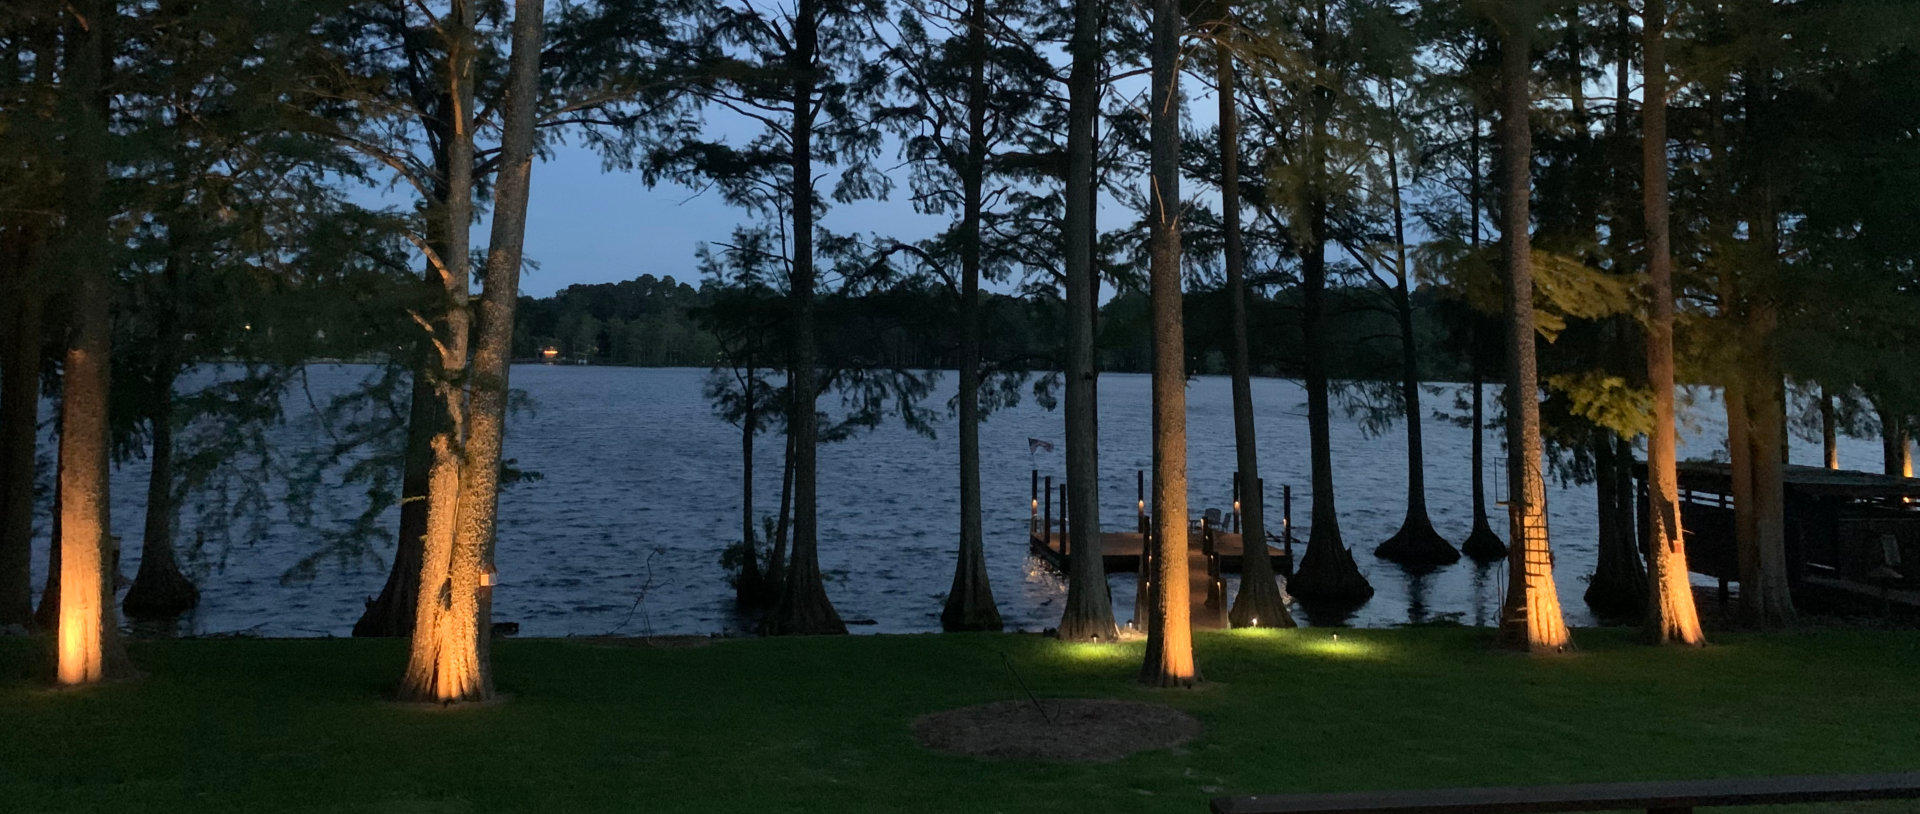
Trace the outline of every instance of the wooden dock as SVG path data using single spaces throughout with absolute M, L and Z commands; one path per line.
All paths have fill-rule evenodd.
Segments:
M 1224 516 L 1219 510 L 1206 510 L 1203 521 L 1189 529 L 1187 553 L 1192 626 L 1196 628 L 1224 628 L 1229 625 L 1224 573 L 1241 573 L 1246 546 L 1238 530 L 1241 493 L 1239 474 L 1234 474 L 1232 511 Z M 1068 490 L 1064 481 L 1056 485 L 1051 475 L 1044 478 L 1037 469 L 1031 472 L 1029 541 L 1032 554 L 1058 571 L 1067 572 L 1071 558 L 1080 554 L 1069 545 Z M 1145 612 L 1142 602 L 1150 590 L 1142 564 L 1147 557 L 1144 540 L 1150 522 L 1146 510 L 1146 479 L 1143 471 L 1136 471 L 1136 532 L 1102 532 L 1098 549 L 1105 573 L 1137 573 L 1135 619 Z M 1276 574 L 1292 576 L 1293 557 L 1290 489 L 1283 486 L 1280 524 L 1286 543 L 1279 546 L 1268 540 L 1258 548 L 1268 557 Z M 1056 495 L 1060 513 L 1055 513 Z
M 1139 571 L 1143 534 L 1136 532 L 1106 532 L 1101 535 L 1102 559 L 1107 573 L 1132 573 Z M 1038 531 L 1030 533 L 1030 542 L 1033 554 L 1059 570 L 1066 570 L 1068 558 L 1062 534 L 1056 529 L 1043 535 Z M 1214 531 L 1223 573 L 1240 573 L 1244 546 L 1239 533 Z M 1275 573 L 1291 573 L 1287 552 L 1270 542 L 1266 545 Z M 1189 549 L 1199 556 L 1202 550 L 1201 533 L 1196 529 L 1189 532 Z
M 1193 529 L 1189 533 L 1188 570 L 1191 626 L 1198 629 L 1220 629 L 1228 626 L 1226 587 L 1218 574 L 1240 572 L 1243 550 L 1242 536 L 1236 533 L 1212 531 L 1216 552 L 1210 556 L 1206 550 L 1203 530 Z M 1102 535 L 1102 557 L 1106 572 L 1140 572 L 1144 535 L 1137 532 L 1109 532 Z M 1070 552 L 1063 551 L 1064 539 L 1059 531 L 1044 534 L 1035 531 L 1030 536 L 1030 545 L 1035 555 L 1055 568 L 1066 571 Z M 1266 548 L 1276 573 L 1291 573 L 1288 552 L 1269 543 Z M 1137 592 L 1146 586 L 1143 574 L 1137 581 Z M 1136 617 L 1142 612 L 1136 598 Z

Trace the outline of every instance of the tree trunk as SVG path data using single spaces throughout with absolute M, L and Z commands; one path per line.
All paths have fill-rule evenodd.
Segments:
M 1819 392 L 1823 450 L 1823 467 L 1830 470 L 1840 470 L 1837 439 L 1837 419 L 1833 397 L 1822 387 Z
M 816 391 L 817 339 L 815 335 L 815 277 L 813 252 L 814 200 L 811 154 L 815 109 L 813 73 L 816 65 L 821 0 L 799 0 L 794 16 L 794 46 L 790 56 L 794 85 L 791 151 L 794 254 L 791 267 L 789 293 L 792 304 L 792 366 L 790 377 L 793 399 L 788 431 L 792 433 L 795 475 L 791 557 L 779 601 L 767 621 L 767 633 L 778 635 L 843 634 L 847 629 L 827 597 L 817 557 L 817 438 Z
M 1427 570 L 1459 561 L 1460 553 L 1433 528 L 1425 498 L 1422 414 L 1419 389 L 1420 375 L 1410 292 L 1411 270 L 1407 261 L 1407 244 L 1398 168 L 1397 143 L 1390 142 L 1388 156 L 1392 190 L 1395 244 L 1396 282 L 1393 294 L 1396 322 L 1401 348 L 1401 389 L 1407 446 L 1407 479 L 1406 514 L 1401 527 L 1375 550 L 1376 556 L 1393 561 L 1413 570 Z
M 1745 387 L 1748 421 L 1747 441 L 1752 499 L 1752 551 L 1741 559 L 1741 613 L 1745 623 L 1759 627 L 1781 627 L 1792 623 L 1796 615 L 1791 601 L 1785 549 L 1783 465 L 1778 454 L 1781 442 L 1783 381 L 1778 370 L 1773 340 L 1771 307 L 1764 304 L 1750 308 L 1754 326 L 1763 338 L 1753 351 L 1753 368 Z
M 52 198 L 58 188 L 49 188 L 38 200 L 44 214 L 16 213 L 0 220 L 0 285 L 6 289 L 6 305 L 0 305 L 0 336 L 6 339 L 0 350 L 0 626 L 47 627 L 34 611 L 30 570 L 37 477 L 38 414 L 45 329 L 43 318 L 47 302 L 48 250 L 57 227 Z M 20 54 L 8 53 L 9 65 L 18 65 L 19 56 L 30 56 L 35 71 L 28 89 L 44 98 L 56 98 L 60 17 L 48 16 L 14 38 Z M 57 585 L 54 566 L 49 568 L 49 586 Z M 49 623 L 54 605 L 47 606 Z M 49 548 L 57 550 L 57 539 Z
M 399 526 L 394 558 L 381 593 L 369 603 L 351 631 L 355 637 L 393 637 L 413 635 L 427 525 L 434 437 L 442 431 L 434 381 L 435 354 L 434 337 L 430 334 L 419 338 L 412 361 L 410 403 L 404 450 Z M 429 180 L 428 211 L 442 211 L 450 194 L 453 136 L 445 119 L 430 118 L 428 123 L 438 138 L 430 139 L 437 176 Z M 444 283 L 433 264 L 437 258 L 451 257 L 445 218 L 430 217 L 425 224 L 425 240 L 431 254 L 421 280 L 423 301 L 438 304 L 445 296 Z M 423 109 L 452 107 L 451 87 L 420 92 Z
M 1745 185 L 1751 265 L 1744 290 L 1745 315 L 1739 323 L 1746 335 L 1740 344 L 1744 360 L 1742 390 L 1750 497 L 1750 535 L 1743 540 L 1747 549 L 1740 558 L 1741 573 L 1740 612 L 1744 623 L 1760 627 L 1780 627 L 1794 621 L 1785 557 L 1784 499 L 1782 448 L 1784 441 L 1784 381 L 1780 366 L 1777 329 L 1780 299 L 1783 295 L 1779 264 L 1780 243 L 1778 206 L 1763 159 L 1747 169 L 1753 181 Z M 1758 138 L 1769 115 L 1767 97 L 1771 91 L 1764 79 L 1746 86 L 1746 120 L 1750 138 Z
M 1677 437 L 1674 395 L 1675 369 L 1673 339 L 1675 317 L 1670 240 L 1667 141 L 1666 9 L 1664 0 L 1646 0 L 1643 9 L 1644 100 L 1642 117 L 1643 137 L 1643 199 L 1648 257 L 1647 371 L 1653 398 L 1652 430 L 1648 438 L 1647 472 L 1649 509 L 1647 630 L 1655 642 L 1699 646 L 1705 643 L 1692 592 L 1679 507 L 1677 472 Z
M 773 594 L 770 599 L 777 601 L 779 591 L 784 584 L 786 555 L 789 539 L 794 463 L 792 434 L 787 433 L 782 462 L 782 486 L 772 550 L 770 555 L 768 572 L 766 578 L 769 589 Z
M 1499 638 L 1503 645 L 1533 652 L 1559 652 L 1571 646 L 1554 582 L 1546 513 L 1537 382 L 1530 235 L 1530 43 L 1535 23 L 1527 11 L 1515 8 L 1501 22 L 1501 75 L 1504 86 L 1501 125 L 1503 179 L 1506 185 L 1503 231 L 1507 277 L 1506 303 L 1509 356 L 1508 403 L 1508 437 L 1510 488 L 1510 537 L 1508 594 L 1501 615 Z
M 34 625 L 41 630 L 57 630 L 59 612 L 61 567 L 61 519 L 64 505 L 61 496 L 59 468 L 57 462 L 48 548 L 48 568 L 37 607 L 34 614 Z
M 1094 124 L 1098 111 L 1099 79 L 1099 0 L 1075 0 L 1070 69 L 1064 229 L 1067 326 L 1067 379 L 1065 385 L 1065 452 L 1068 486 L 1069 545 L 1073 552 L 1101 551 L 1094 319 L 1097 307 L 1098 272 L 1094 254 L 1096 193 Z M 1095 556 L 1070 557 L 1066 603 L 1056 634 L 1064 641 L 1113 641 L 1119 637 L 1102 558 Z
M 439 413 L 434 399 L 431 342 L 423 342 L 411 374 L 411 392 L 404 455 L 398 534 L 393 562 L 379 596 L 367 602 L 364 612 L 352 628 L 353 637 L 409 637 L 413 632 L 427 519 L 429 475 L 433 460 L 431 441 L 438 432 Z M 444 241 L 430 241 L 441 257 L 447 256 Z M 426 283 L 438 291 L 437 275 L 429 269 Z
M 1633 502 L 1630 474 L 1632 449 L 1610 433 L 1605 433 L 1594 445 L 1598 529 L 1596 567 L 1582 598 L 1597 614 L 1609 620 L 1641 620 L 1647 607 L 1647 576 L 1635 540 Z
M 1594 444 L 1599 531 L 1595 569 L 1583 597 L 1596 614 L 1613 621 L 1644 621 L 1649 597 L 1647 574 L 1637 542 L 1638 521 L 1631 478 L 1633 451 L 1625 440 L 1601 427 L 1596 429 L 1602 437 Z M 1643 203 L 1635 198 L 1641 194 L 1628 170 L 1635 156 L 1632 145 L 1625 143 L 1625 135 L 1631 131 L 1633 106 L 1629 83 L 1633 50 L 1623 47 L 1615 64 L 1615 103 L 1613 131 L 1618 136 L 1612 158 L 1616 189 L 1615 220 L 1609 232 L 1608 245 L 1618 267 L 1623 269 L 1632 255 L 1634 239 L 1628 214 Z M 1626 317 L 1613 317 L 1601 324 L 1607 342 L 1621 342 L 1628 330 Z M 1632 12 L 1621 6 L 1617 19 L 1622 43 L 1632 41 Z
M 40 236 L 38 230 L 22 222 L 5 229 L 0 261 L 7 264 L 5 285 L 12 295 L 0 315 L 6 331 L 5 349 L 0 352 L 0 627 L 34 625 L 30 567 L 37 468 L 36 457 L 40 384 L 42 295 L 38 281 Z
M 154 373 L 151 409 L 148 418 L 151 434 L 151 465 L 140 563 L 137 573 L 122 602 L 122 608 L 129 618 L 172 619 L 197 605 L 200 592 L 178 567 L 172 533 L 175 510 L 172 493 L 172 433 L 173 393 L 175 364 L 171 352 L 161 351 Z M 175 342 L 171 321 L 162 313 L 155 339 L 164 348 Z M 156 306 L 164 312 L 169 305 Z
M 744 555 L 736 588 L 736 606 L 749 607 L 758 605 L 764 595 L 763 578 L 759 571 L 757 553 L 754 508 L 754 440 L 757 433 L 757 414 L 754 389 L 755 369 L 749 355 L 744 383 L 741 449 L 742 461 L 742 544 Z
M 432 261 L 432 275 L 442 288 L 441 321 L 433 336 L 436 351 L 432 374 L 435 431 L 430 439 L 431 461 L 427 481 L 427 512 L 409 661 L 397 695 L 404 700 L 450 702 L 483 700 L 492 694 L 489 676 L 480 650 L 478 573 L 474 572 L 474 558 L 461 544 L 460 520 L 463 441 L 466 429 L 465 388 L 470 327 L 468 283 L 474 159 L 473 64 L 476 37 L 470 0 L 456 0 L 440 24 L 448 48 L 443 77 L 449 91 L 446 197 L 435 215 L 443 219 L 445 251 Z
M 1192 686 L 1200 677 L 1193 656 L 1187 532 L 1186 382 L 1181 283 L 1181 250 L 1179 224 L 1179 120 L 1178 41 L 1182 23 L 1176 0 L 1155 0 L 1152 12 L 1150 123 L 1151 208 L 1149 274 L 1153 358 L 1152 373 L 1153 551 L 1151 600 L 1147 622 L 1147 640 L 1140 681 L 1153 686 Z
M 1325 174 L 1327 130 L 1332 102 L 1330 89 L 1318 88 L 1313 92 L 1307 204 L 1309 227 L 1302 260 L 1302 321 L 1305 385 L 1307 391 L 1311 465 L 1311 525 L 1306 550 L 1287 587 L 1298 599 L 1336 603 L 1360 603 L 1371 597 L 1373 590 L 1342 541 L 1335 502 L 1330 440 L 1329 379 L 1326 370 L 1325 326 L 1326 248 L 1328 234 Z M 1326 65 L 1327 0 L 1317 2 L 1313 55 L 1316 65 Z
M 967 45 L 969 62 L 967 152 L 962 174 L 964 208 L 961 239 L 962 278 L 960 295 L 959 404 L 960 540 L 954 576 L 941 618 L 944 631 L 1000 630 L 1003 625 L 992 595 L 985 563 L 983 538 L 979 446 L 981 329 L 979 311 L 979 281 L 981 270 L 981 246 L 982 190 L 986 158 L 987 87 L 984 69 L 987 57 L 986 28 L 986 0 L 969 0 Z
M 1296 626 L 1278 586 L 1270 559 L 1266 554 L 1263 493 L 1261 487 L 1250 379 L 1251 375 L 1245 253 L 1240 210 L 1239 148 L 1240 126 L 1235 97 L 1235 76 L 1231 46 L 1224 44 L 1216 48 L 1216 70 L 1218 90 L 1224 260 L 1232 332 L 1231 381 L 1242 556 L 1241 584 L 1228 616 L 1231 626 L 1286 628 Z M 1224 2 L 1220 36 L 1231 41 L 1237 26 L 1230 4 Z
M 71 310 L 62 379 L 60 458 L 61 515 L 57 652 L 57 676 L 61 685 L 85 684 L 130 675 L 113 602 L 115 551 L 110 525 L 110 476 L 111 240 L 105 190 L 107 179 L 108 100 L 102 75 L 110 60 L 107 41 L 115 12 L 111 0 L 72 0 L 67 21 L 66 99 L 62 100 L 70 137 L 65 147 L 68 294 Z
M 1910 437 L 1904 418 L 1895 410 L 1876 400 L 1874 404 L 1881 426 L 1881 439 L 1883 451 L 1883 474 L 1894 477 L 1911 477 Z
M 1508 549 L 1491 526 L 1486 510 L 1484 447 L 1485 418 L 1484 413 L 1484 369 L 1482 340 L 1479 315 L 1470 313 L 1470 363 L 1472 435 L 1470 445 L 1473 528 L 1461 547 L 1462 553 L 1478 562 L 1491 562 L 1506 557 Z M 1481 223 L 1480 120 L 1477 109 L 1471 118 L 1471 133 L 1469 138 L 1470 174 L 1469 182 L 1470 228 L 1470 244 L 1477 254 L 1481 243 Z

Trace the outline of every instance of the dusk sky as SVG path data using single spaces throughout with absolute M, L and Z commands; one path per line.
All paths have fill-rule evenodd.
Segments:
M 648 274 L 698 284 L 695 251 L 700 243 L 728 239 L 734 227 L 746 221 L 751 215 L 724 202 L 717 193 L 668 184 L 649 189 L 637 172 L 605 171 L 597 154 L 579 146 L 561 146 L 550 159 L 536 167 L 529 210 L 526 243 L 527 257 L 539 266 L 527 272 L 521 289 L 530 296 L 545 297 L 570 284 L 622 281 Z M 896 194 L 892 200 L 833 205 L 822 225 L 838 231 L 877 232 L 903 238 L 922 238 L 937 229 L 942 219 L 915 214 L 904 196 Z M 484 246 L 484 232 L 476 232 L 476 241 Z
M 606 171 L 598 154 L 579 145 L 577 136 L 535 167 L 526 234 L 526 257 L 538 266 L 524 276 L 521 290 L 529 296 L 546 297 L 570 284 L 616 282 L 650 274 L 698 285 L 695 252 L 700 243 L 727 240 L 734 228 L 751 216 L 725 203 L 717 193 L 670 184 L 649 188 L 637 172 Z M 831 205 L 821 225 L 836 232 L 875 233 L 905 240 L 927 237 L 941 228 L 948 217 L 917 215 L 910 206 L 897 141 L 889 137 L 875 163 L 893 174 L 896 186 L 889 200 Z M 1191 79 L 1187 80 L 1189 132 L 1206 132 L 1215 122 L 1211 89 Z M 739 144 L 752 138 L 753 127 L 717 114 L 709 119 L 708 128 Z M 1103 197 L 1100 221 L 1104 226 L 1134 217 Z M 1216 193 L 1189 181 L 1182 194 L 1212 199 Z M 1145 84 L 1130 80 L 1117 89 L 1122 94 L 1144 94 Z M 476 225 L 475 246 L 486 245 L 484 223 Z M 1004 290 L 1008 287 L 989 284 L 989 289 Z

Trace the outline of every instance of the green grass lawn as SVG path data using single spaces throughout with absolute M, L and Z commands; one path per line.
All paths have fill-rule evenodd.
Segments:
M 1030 635 L 925 635 L 719 641 L 696 647 L 615 646 L 563 640 L 506 640 L 496 644 L 496 681 L 509 700 L 479 708 L 427 709 L 382 701 L 403 663 L 402 642 L 353 640 L 192 640 L 132 642 L 141 680 L 76 691 L 50 690 L 44 679 L 44 640 L 0 639 L 0 810 L 306 810 L 419 811 L 611 809 L 661 811 L 1203 811 L 1211 794 L 1920 769 L 1920 632 L 1818 631 L 1720 636 L 1703 652 L 1645 648 L 1628 631 L 1577 631 L 1578 654 L 1538 659 L 1489 650 L 1486 630 L 1426 629 L 1328 631 L 1199 634 L 1198 655 L 1207 683 L 1195 690 L 1147 690 L 1132 683 L 1141 645 L 1083 646 Z M 1101 696 L 1168 703 L 1201 719 L 1206 732 L 1187 746 L 1104 764 L 1042 764 L 953 757 L 924 750 L 911 737 L 908 722 L 924 712 L 1023 696 L 1007 661 L 1040 696 Z

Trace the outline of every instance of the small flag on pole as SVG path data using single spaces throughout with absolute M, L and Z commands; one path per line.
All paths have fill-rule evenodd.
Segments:
M 1030 437 L 1029 440 L 1029 450 L 1030 454 L 1038 451 L 1053 452 L 1055 447 L 1052 442 Z

